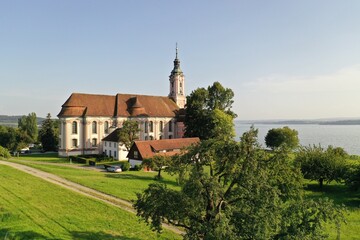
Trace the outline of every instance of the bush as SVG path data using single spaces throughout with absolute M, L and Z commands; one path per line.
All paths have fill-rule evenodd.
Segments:
M 4 148 L 5 147 L 0 146 L 0 158 L 4 158 L 7 159 L 11 157 L 10 153 L 9 153 L 8 149 Z
M 130 163 L 128 162 L 123 162 L 121 165 L 122 171 L 128 171 L 130 168 Z
M 136 164 L 133 169 L 136 171 L 140 171 L 142 169 L 142 165 L 140 164 Z

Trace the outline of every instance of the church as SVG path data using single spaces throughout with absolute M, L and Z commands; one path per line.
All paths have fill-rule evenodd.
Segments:
M 184 133 L 184 108 L 186 103 L 185 86 L 185 80 L 184 75 L 180 67 L 180 61 L 178 58 L 178 50 L 176 47 L 176 56 L 174 62 L 174 67 L 169 77 L 170 87 L 168 96 L 154 96 L 134 94 L 126 94 L 106 95 L 96 94 L 74 93 L 65 101 L 58 116 L 60 123 L 59 148 L 59 155 L 64 157 L 72 155 L 89 154 L 98 154 L 105 153 L 104 139 L 114 130 L 122 127 L 123 122 L 127 120 L 134 120 L 138 122 L 140 131 L 139 136 L 139 140 L 156 140 L 165 139 L 182 138 Z M 118 158 L 120 153 L 113 152 L 113 157 Z

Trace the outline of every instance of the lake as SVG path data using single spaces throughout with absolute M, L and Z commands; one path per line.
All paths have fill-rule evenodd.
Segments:
M 254 124 L 254 127 L 259 130 L 258 135 L 258 139 L 261 145 L 265 147 L 265 143 L 264 139 L 268 131 L 273 128 L 280 128 L 284 126 L 288 126 L 289 128 L 294 129 L 298 131 L 299 135 L 300 144 L 306 146 L 316 144 L 316 145 L 321 144 L 322 147 L 327 147 L 328 145 L 332 145 L 335 147 L 341 147 L 345 149 L 349 154 L 353 154 L 360 155 L 360 125 L 328 125 L 306 124 L 289 124 L 285 125 L 273 124 Z M 239 122 L 235 122 L 236 140 L 239 140 L 239 137 L 246 131 L 250 129 L 251 124 L 248 124 Z

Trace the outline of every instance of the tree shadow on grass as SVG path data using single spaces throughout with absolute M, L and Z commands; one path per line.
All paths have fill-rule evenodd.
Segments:
M 170 180 L 164 179 L 156 180 L 155 177 L 157 175 L 151 176 L 141 176 L 129 174 L 121 173 L 117 173 L 119 174 L 113 173 L 115 174 L 105 174 L 105 177 L 120 179 L 127 179 L 144 181 L 148 181 L 152 183 L 163 183 L 167 185 L 171 185 L 177 187 L 180 185 L 176 182 Z
M 340 184 L 325 184 L 322 189 L 320 188 L 318 183 L 309 183 L 304 189 L 312 192 L 308 195 L 311 198 L 316 199 L 322 197 L 326 197 L 333 200 L 336 204 L 343 204 L 349 207 L 353 207 L 358 208 L 360 207 L 360 191 L 354 191 L 350 190 L 347 186 Z
M 104 240 L 109 239 L 130 240 L 141 240 L 140 238 L 123 236 L 109 234 L 104 232 L 71 232 L 73 239 L 82 240 Z
M 13 239 L 20 240 L 38 239 L 39 240 L 46 239 L 50 239 L 55 240 L 60 238 L 51 238 L 38 233 L 33 231 L 27 231 L 19 232 L 17 231 L 15 232 L 10 229 L 4 228 L 6 229 L 0 229 L 0 239 L 13 240 Z

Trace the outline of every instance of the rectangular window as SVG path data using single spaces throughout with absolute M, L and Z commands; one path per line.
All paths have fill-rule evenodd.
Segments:
M 72 147 L 77 147 L 78 146 L 77 139 L 72 139 Z
M 105 140 L 104 144 L 106 148 L 107 145 L 107 142 Z
M 95 147 L 97 146 L 97 140 L 98 139 L 94 138 L 92 140 L 92 146 Z
M 114 151 L 114 156 L 116 159 L 116 151 Z
M 135 150 L 134 153 L 134 158 L 137 159 L 138 159 L 138 151 Z
M 172 132 L 172 121 L 169 121 L 169 132 Z

